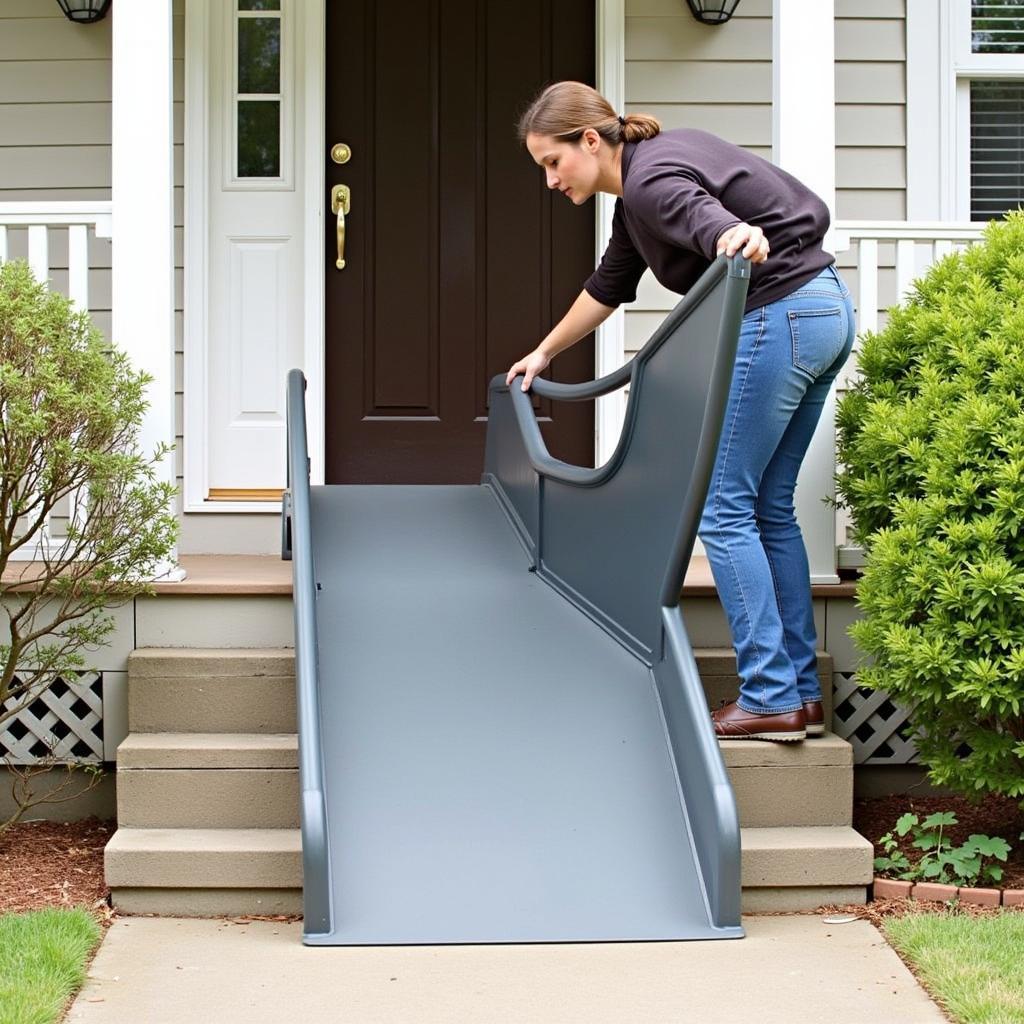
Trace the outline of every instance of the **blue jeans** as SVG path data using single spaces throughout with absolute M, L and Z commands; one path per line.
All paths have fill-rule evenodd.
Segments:
M 722 434 L 699 530 L 732 633 L 740 678 L 739 707 L 750 713 L 780 713 L 798 710 L 803 702 L 822 699 L 816 664 L 816 643 L 807 555 L 793 505 L 797 476 L 831 386 L 851 350 L 855 334 L 852 300 L 836 271 L 830 266 L 814 279 L 783 298 L 746 314 L 743 321 Z

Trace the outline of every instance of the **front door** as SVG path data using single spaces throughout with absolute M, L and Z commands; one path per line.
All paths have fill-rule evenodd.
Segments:
M 330 483 L 478 483 L 482 471 L 488 380 L 535 346 L 571 304 L 594 265 L 594 206 L 577 207 L 545 189 L 541 172 L 514 136 L 517 117 L 543 84 L 559 79 L 594 80 L 594 0 L 521 0 L 507 4 L 484 0 L 327 1 L 326 141 L 327 187 L 346 185 L 351 193 L 344 222 L 344 268 L 338 269 L 339 230 L 326 204 L 326 481 Z M 537 407 L 551 452 L 578 465 L 593 465 L 594 427 L 592 403 L 538 403 Z M 557 358 L 547 375 L 564 382 L 593 377 L 593 337 Z M 330 155 L 338 143 L 348 147 L 349 159 L 339 164 Z

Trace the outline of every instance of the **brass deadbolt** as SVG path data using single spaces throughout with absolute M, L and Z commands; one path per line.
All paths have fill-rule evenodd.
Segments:
M 351 149 L 346 143 L 336 143 L 331 150 L 331 159 L 337 164 L 345 164 L 351 159 Z

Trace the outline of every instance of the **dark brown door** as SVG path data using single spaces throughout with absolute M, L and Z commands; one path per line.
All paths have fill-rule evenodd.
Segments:
M 516 118 L 540 87 L 559 78 L 594 81 L 594 0 L 518 0 L 511 4 L 477 0 L 327 1 L 326 185 L 349 185 L 352 203 L 346 220 L 345 267 L 338 271 L 334 219 L 328 212 L 326 267 L 326 481 L 333 483 L 477 483 L 482 471 L 488 380 L 536 345 L 574 300 L 594 262 L 594 206 L 577 207 L 545 188 L 542 174 L 515 138 Z M 591 403 L 538 404 L 549 446 L 556 455 L 580 465 L 593 465 L 593 411 Z M 593 377 L 593 338 L 587 339 L 557 359 L 548 375 L 557 380 L 584 380 Z M 339 166 L 328 157 L 336 142 L 350 146 L 351 160 Z

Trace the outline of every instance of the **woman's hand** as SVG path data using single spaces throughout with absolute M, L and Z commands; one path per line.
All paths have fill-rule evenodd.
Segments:
M 520 374 L 524 375 L 522 386 L 522 391 L 528 391 L 535 376 L 543 371 L 550 364 L 550 358 L 539 347 L 515 363 L 508 372 L 506 379 L 506 385 L 511 386 L 513 379 Z
M 730 258 L 742 249 L 742 255 L 757 264 L 764 263 L 770 250 L 767 240 L 760 228 L 744 223 L 740 223 L 728 229 L 717 239 L 717 254 L 721 255 L 723 251 Z

